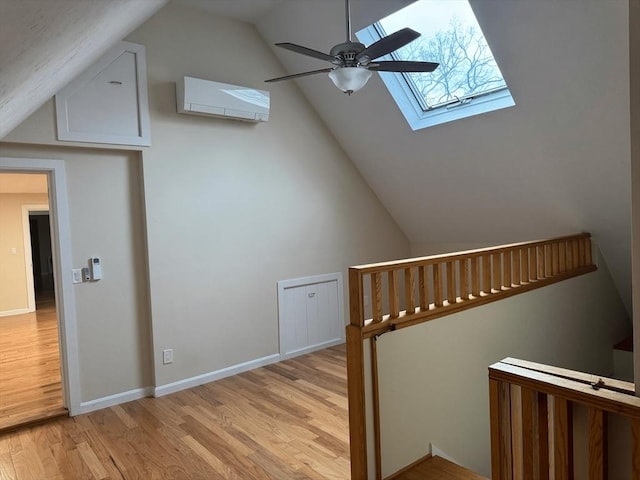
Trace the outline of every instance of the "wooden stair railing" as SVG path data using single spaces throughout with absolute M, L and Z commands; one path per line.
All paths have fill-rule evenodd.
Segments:
M 578 235 L 426 257 L 351 267 L 349 271 L 350 323 L 361 328 L 364 337 L 371 337 L 391 329 L 403 328 L 548 285 L 572 277 L 596 270 L 592 262 L 590 233 L 583 233 Z M 371 318 L 365 318 L 365 312 L 370 297 Z
M 574 480 L 573 409 L 577 404 L 587 408 L 588 414 L 588 451 L 586 457 L 589 480 L 604 480 L 608 478 L 607 413 L 614 413 L 626 418 L 631 424 L 632 457 L 628 461 L 628 465 L 615 465 L 632 473 L 632 480 L 640 480 L 640 398 L 634 396 L 634 384 L 516 359 L 508 358 L 489 367 L 492 480 L 537 479 Z
M 364 341 L 370 338 L 372 384 L 374 441 L 376 478 L 382 479 L 376 338 L 386 332 L 408 327 L 545 286 L 597 270 L 592 258 L 591 237 L 588 232 L 571 236 L 412 259 L 349 267 L 349 290 L 350 322 L 346 329 L 351 465 L 352 479 L 367 479 Z

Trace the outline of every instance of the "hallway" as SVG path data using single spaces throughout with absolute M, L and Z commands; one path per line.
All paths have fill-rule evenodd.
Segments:
M 0 403 L 0 430 L 44 418 L 66 414 L 66 410 L 62 406 L 62 395 L 58 340 L 58 330 L 55 305 L 54 301 L 39 301 L 37 310 L 33 313 L 0 318 Z

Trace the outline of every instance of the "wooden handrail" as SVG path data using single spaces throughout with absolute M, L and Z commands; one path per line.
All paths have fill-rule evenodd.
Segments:
M 389 330 L 403 328 L 548 285 L 596 270 L 592 260 L 590 233 L 556 238 L 411 259 L 356 266 L 349 268 L 350 310 L 350 324 L 361 328 L 365 339 Z M 370 316 L 364 317 L 367 310 L 371 312 Z
M 628 464 L 634 480 L 640 479 L 640 398 L 633 396 L 634 384 L 521 360 L 507 358 L 489 367 L 490 415 L 491 426 L 492 480 L 504 480 L 516 478 L 549 479 L 551 466 L 556 480 L 572 480 L 574 475 L 572 410 L 576 404 L 587 408 L 589 436 L 588 468 L 590 480 L 605 480 L 608 474 L 607 427 L 607 413 L 613 413 L 623 416 L 632 424 L 632 456 Z

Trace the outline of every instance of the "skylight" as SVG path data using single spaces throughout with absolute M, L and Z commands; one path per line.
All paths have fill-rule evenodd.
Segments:
M 515 105 L 495 59 L 467 0 L 419 0 L 356 33 L 359 40 L 368 45 L 404 27 L 409 27 L 421 33 L 421 37 L 389 55 L 384 59 L 438 62 L 440 66 L 432 73 L 398 73 L 380 72 L 381 77 L 411 126 L 414 130 Z

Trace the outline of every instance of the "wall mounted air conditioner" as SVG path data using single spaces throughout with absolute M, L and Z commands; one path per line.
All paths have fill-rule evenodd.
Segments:
M 177 111 L 180 113 L 233 119 L 251 122 L 263 122 L 268 120 L 270 104 L 269 92 L 255 89 L 185 76 L 176 83 Z

